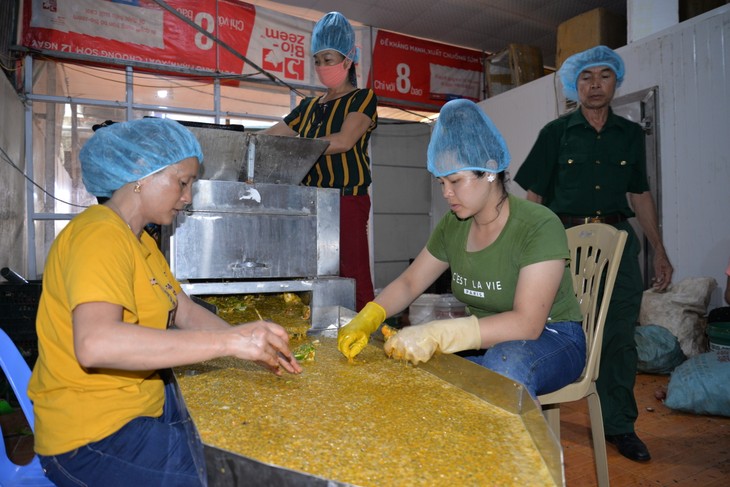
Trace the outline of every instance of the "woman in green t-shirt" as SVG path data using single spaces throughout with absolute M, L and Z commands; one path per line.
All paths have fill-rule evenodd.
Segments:
M 582 318 L 572 286 L 567 263 L 569 252 L 565 230 L 556 215 L 543 206 L 508 195 L 505 186 L 505 171 L 509 164 L 510 156 L 503 138 L 486 114 L 473 101 L 455 100 L 444 104 L 428 147 L 428 169 L 440 182 L 451 211 L 438 223 L 425 248 L 411 265 L 339 332 L 338 347 L 345 356 L 352 359 L 367 344 L 368 338 L 387 317 L 402 311 L 445 271 L 451 268 L 453 293 L 472 312 L 468 317 L 435 321 L 402 329 L 384 344 L 388 356 L 417 363 L 428 361 L 436 351 L 447 353 L 463 352 L 468 359 L 521 383 L 534 396 L 551 392 L 577 380 L 585 366 L 586 341 L 580 322 Z

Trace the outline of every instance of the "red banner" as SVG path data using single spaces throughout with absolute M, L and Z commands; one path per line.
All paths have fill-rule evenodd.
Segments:
M 235 0 L 167 0 L 167 4 L 194 25 L 189 24 L 151 0 L 24 0 L 23 20 L 20 42 L 23 46 L 37 50 L 151 64 L 163 71 L 165 65 L 178 68 L 244 75 L 258 79 L 265 79 L 251 63 L 292 85 L 311 86 L 318 84 L 309 52 L 311 32 L 315 22 L 290 16 Z M 355 28 L 358 45 L 369 45 L 369 28 Z M 197 29 L 204 29 L 239 54 L 233 53 Z M 369 51 L 360 64 L 360 73 L 369 71 Z M 243 62 L 244 56 L 250 63 Z
M 251 63 L 293 86 L 318 86 L 309 49 L 313 22 L 261 8 L 236 0 L 167 0 L 167 4 L 187 20 L 183 20 L 151 0 L 24 0 L 20 42 L 23 46 L 51 54 L 57 52 L 72 57 L 76 55 L 154 65 L 164 72 L 166 67 L 248 76 L 255 79 L 265 79 Z M 417 106 L 438 110 L 445 101 L 454 98 L 482 99 L 483 57 L 481 52 L 432 42 L 385 31 L 377 31 L 375 42 L 371 44 L 369 27 L 355 27 L 356 43 L 362 51 L 357 73 L 372 73 L 367 85 L 372 87 L 383 105 L 410 107 Z M 206 36 L 200 29 L 212 34 L 235 53 Z M 375 45 L 372 54 L 369 45 Z
M 201 70 L 242 73 L 244 62 L 228 51 L 217 46 L 214 41 L 150 0 L 105 1 L 95 0 L 25 0 L 21 44 L 29 48 L 75 55 L 74 54 Z M 167 3 L 189 20 L 225 42 L 234 45 L 239 52 L 246 53 L 257 11 L 252 5 L 231 0 L 172 0 Z
M 482 100 L 483 72 L 483 56 L 481 52 L 437 43 L 386 31 L 378 30 L 375 39 L 372 60 L 372 75 L 367 85 L 374 89 L 381 103 L 399 106 L 427 106 L 437 109 L 450 99 L 459 98 L 466 98 L 476 101 Z

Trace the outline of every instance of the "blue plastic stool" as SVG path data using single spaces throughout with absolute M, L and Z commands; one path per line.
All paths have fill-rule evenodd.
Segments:
M 0 328 L 0 365 L 18 401 L 30 427 L 34 432 L 34 417 L 32 404 L 27 395 L 27 389 L 31 374 L 30 369 L 13 342 L 4 331 Z M 46 478 L 37 456 L 36 455 L 28 465 L 17 465 L 8 458 L 5 448 L 4 441 L 0 441 L 0 484 L 4 487 L 29 486 L 41 487 L 54 486 L 52 482 Z

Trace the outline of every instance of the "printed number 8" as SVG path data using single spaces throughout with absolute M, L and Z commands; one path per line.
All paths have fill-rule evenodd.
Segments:
M 411 87 L 411 83 L 409 77 L 410 73 L 410 69 L 409 65 L 403 63 L 399 63 L 396 68 L 397 74 L 396 85 L 398 92 L 405 94 L 409 93 Z
M 213 15 L 205 12 L 200 12 L 195 19 L 195 23 L 205 29 L 207 32 L 212 33 L 215 27 Z M 196 46 L 203 51 L 210 50 L 213 46 L 213 41 L 209 38 L 198 31 L 194 36 Z

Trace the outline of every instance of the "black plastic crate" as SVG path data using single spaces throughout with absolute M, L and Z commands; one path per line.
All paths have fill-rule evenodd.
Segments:
M 32 281 L 27 284 L 0 283 L 0 326 L 8 335 L 18 348 L 30 366 L 33 367 L 38 355 L 38 343 L 35 322 L 41 291 L 41 281 Z

